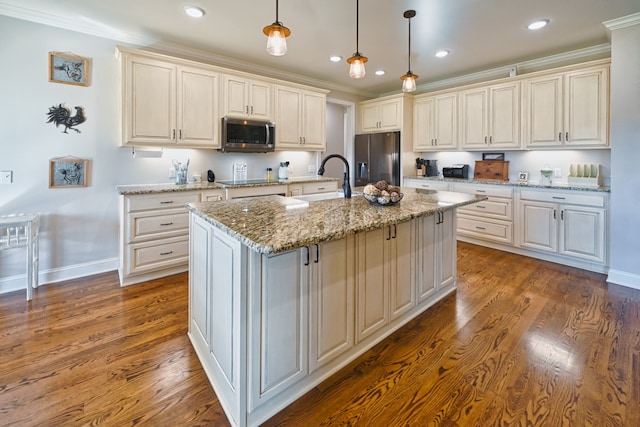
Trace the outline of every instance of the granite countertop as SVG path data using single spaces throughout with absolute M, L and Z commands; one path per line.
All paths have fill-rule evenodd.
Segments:
M 238 181 L 237 183 L 229 184 L 224 184 L 216 182 L 200 181 L 202 182 L 194 182 L 182 185 L 178 185 L 174 183 L 148 184 L 122 185 L 115 186 L 120 195 L 145 194 L 190 191 L 200 191 L 231 188 L 271 186 L 274 185 L 282 185 L 317 182 L 337 181 L 339 179 L 319 176 L 300 176 L 286 179 L 267 182 Z
M 525 188 L 538 188 L 564 190 L 586 191 L 597 192 L 610 192 L 610 187 L 601 186 L 597 187 L 592 187 L 572 185 L 567 183 L 555 183 L 551 185 L 546 185 L 536 182 L 524 182 L 502 181 L 480 180 L 471 179 L 451 178 L 416 176 L 406 176 L 403 178 L 444 182 L 459 183 L 482 184 L 499 185 L 503 185 Z
M 214 225 L 240 241 L 251 249 L 260 253 L 278 253 L 326 241 L 334 240 L 357 232 L 375 229 L 462 206 L 486 199 L 486 197 L 459 193 L 405 188 L 404 197 L 398 204 L 391 206 L 373 206 L 362 196 L 354 196 L 350 199 L 341 198 L 312 202 L 306 207 L 288 209 L 287 204 L 293 199 L 275 195 L 228 200 L 221 202 L 205 202 L 188 204 L 187 209 Z

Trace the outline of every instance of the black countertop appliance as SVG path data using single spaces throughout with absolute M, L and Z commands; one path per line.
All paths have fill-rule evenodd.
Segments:
M 467 164 L 455 164 L 450 167 L 443 167 L 443 177 L 448 178 L 455 178 L 468 179 L 469 167 Z

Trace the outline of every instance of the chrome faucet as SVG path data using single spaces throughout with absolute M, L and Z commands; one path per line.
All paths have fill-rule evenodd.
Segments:
M 325 171 L 324 166 L 328 160 L 335 157 L 341 159 L 345 165 L 346 172 L 344 174 L 343 189 L 345 198 L 351 198 L 351 192 L 349 172 L 350 168 L 349 164 L 346 158 L 340 155 L 336 154 L 331 154 L 322 160 L 321 164 L 317 172 L 317 174 L 322 176 Z

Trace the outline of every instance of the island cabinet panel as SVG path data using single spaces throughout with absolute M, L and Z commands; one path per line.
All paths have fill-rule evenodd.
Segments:
M 344 354 L 354 347 L 354 304 L 355 260 L 354 239 L 352 235 L 342 239 L 309 246 L 310 302 L 310 370 L 313 371 Z
M 436 213 L 436 215 L 423 217 L 416 220 L 417 237 L 415 251 L 417 259 L 416 264 L 416 279 L 417 301 L 418 305 L 430 300 L 432 296 L 439 292 L 455 286 L 456 266 L 456 217 L 452 210 Z
M 251 370 L 256 373 L 250 386 L 249 410 L 251 411 L 271 397 L 307 375 L 308 371 L 308 357 L 307 306 L 309 274 L 306 257 L 307 248 L 269 256 L 252 253 L 252 275 L 256 275 L 258 280 L 251 280 L 253 287 L 250 293 L 250 337 L 248 352 L 251 356 Z

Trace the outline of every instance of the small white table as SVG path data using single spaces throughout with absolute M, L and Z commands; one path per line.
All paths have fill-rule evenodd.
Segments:
M 0 217 L 0 251 L 22 247 L 27 247 L 26 267 L 27 285 L 27 300 L 32 300 L 33 296 L 33 289 L 38 287 L 39 265 L 39 256 L 38 237 L 40 218 L 40 214 L 19 214 L 21 215 L 7 216 Z

